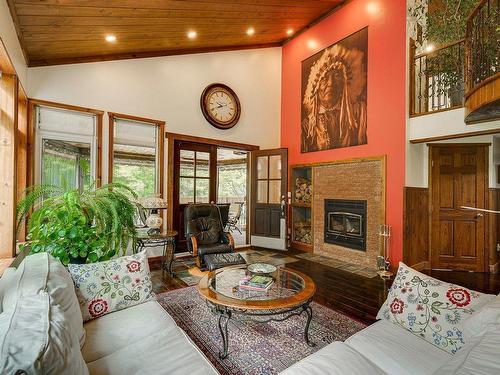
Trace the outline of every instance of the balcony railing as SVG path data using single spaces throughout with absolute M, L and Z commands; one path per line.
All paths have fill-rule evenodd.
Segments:
M 462 107 L 464 98 L 464 39 L 447 45 L 445 45 L 430 52 L 416 54 L 415 42 L 411 41 L 410 48 L 410 115 L 415 116 Z
M 475 9 L 470 16 L 467 23 L 466 40 L 466 89 L 468 95 L 480 85 L 499 74 L 500 68 L 500 0 L 482 0 Z

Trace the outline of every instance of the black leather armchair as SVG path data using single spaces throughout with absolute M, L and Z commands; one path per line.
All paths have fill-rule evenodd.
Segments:
M 184 219 L 185 237 L 187 241 L 187 246 L 190 253 L 195 257 L 198 268 L 205 268 L 204 256 L 208 254 L 212 254 L 229 253 L 234 251 L 234 240 L 231 234 L 223 231 L 221 219 L 221 214 L 219 208 L 213 204 L 189 204 L 184 211 Z

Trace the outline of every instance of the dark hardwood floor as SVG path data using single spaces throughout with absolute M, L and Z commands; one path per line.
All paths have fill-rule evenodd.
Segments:
M 387 290 L 392 282 L 385 281 L 378 277 L 368 278 L 300 258 L 297 262 L 285 264 L 288 267 L 303 272 L 312 278 L 316 282 L 317 290 L 313 301 L 344 313 L 367 324 L 373 323 L 379 309 L 386 297 Z M 495 294 L 500 293 L 500 275 L 467 272 L 447 271 L 425 271 L 423 272 L 441 280 L 463 286 L 481 292 Z M 181 280 L 162 273 L 160 263 L 157 259 L 151 263 L 153 286 L 155 294 L 184 287 L 187 285 Z M 290 249 L 286 254 L 290 256 L 301 254 L 299 250 Z M 259 251 L 276 251 L 262 248 L 258 248 Z

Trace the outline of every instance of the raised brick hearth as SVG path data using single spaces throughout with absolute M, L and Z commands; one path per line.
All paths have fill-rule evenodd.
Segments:
M 371 158 L 369 159 L 360 159 L 317 166 L 313 168 L 314 178 L 313 200 L 314 230 L 314 253 L 323 255 L 365 267 L 376 268 L 376 260 L 379 250 L 379 242 L 378 229 L 379 225 L 385 223 L 385 158 Z M 324 199 L 344 199 L 367 200 L 366 252 L 363 252 L 324 242 Z

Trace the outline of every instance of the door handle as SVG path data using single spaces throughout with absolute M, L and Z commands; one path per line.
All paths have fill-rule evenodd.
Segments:
M 286 210 L 285 212 L 286 206 L 286 202 L 284 194 L 283 196 L 282 194 L 280 206 L 281 214 L 281 218 L 285 218 L 286 216 Z
M 476 215 L 476 219 L 479 219 L 485 216 L 484 215 L 483 213 L 479 213 Z

